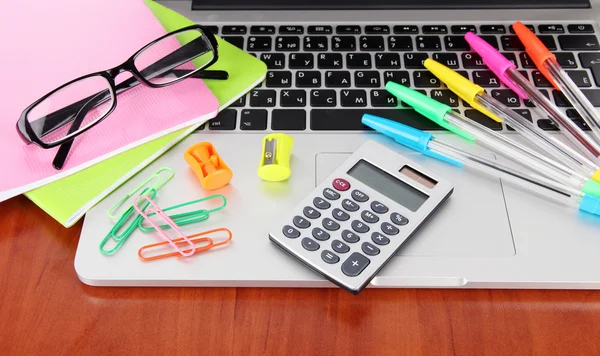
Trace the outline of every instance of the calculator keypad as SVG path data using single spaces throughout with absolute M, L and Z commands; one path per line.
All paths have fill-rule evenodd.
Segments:
M 315 251 L 319 249 L 320 245 L 315 241 L 309 238 L 303 238 L 302 241 L 302 246 L 307 250 L 311 251 Z
M 362 210 L 361 216 L 364 221 L 368 223 L 375 223 L 379 221 L 379 217 L 370 211 L 364 210 L 363 212 Z
M 373 256 L 374 256 L 380 253 L 380 249 L 368 242 L 364 242 L 361 247 L 363 252 L 368 255 Z
M 329 239 L 330 238 L 330 234 L 318 227 L 315 227 L 312 231 L 312 236 L 316 239 L 321 241 L 325 241 Z
M 344 199 L 342 203 L 342 207 L 348 211 L 353 212 L 359 210 L 359 205 L 357 204 L 353 201 L 349 199 Z
M 352 221 L 351 225 L 354 230 L 355 231 L 359 233 L 365 233 L 369 231 L 370 230 L 369 226 L 362 222 L 358 220 L 353 220 L 355 221 Z
M 399 233 L 399 229 L 396 227 L 390 224 L 390 223 L 385 222 L 381 224 L 381 229 L 385 234 L 390 235 L 395 235 Z
M 312 219 L 316 219 L 320 217 L 321 215 L 321 213 L 317 210 L 309 206 L 306 206 L 303 210 L 303 214 L 308 218 Z
M 360 237 L 356 234 L 349 230 L 344 230 L 341 235 L 342 235 L 343 240 L 350 243 L 355 243 L 359 241 L 360 239 Z
M 390 241 L 389 238 L 378 232 L 374 232 L 371 236 L 372 241 L 377 244 L 380 245 L 385 245 L 389 244 Z
M 349 218 L 350 220 L 350 215 L 342 210 L 338 208 L 335 208 L 332 212 L 333 216 L 336 220 L 343 221 L 347 221 Z
M 369 197 L 364 193 L 360 191 L 355 189 L 351 194 L 352 198 L 358 202 L 365 202 L 369 200 Z
M 324 197 L 330 200 L 336 200 L 340 198 L 340 194 L 333 190 L 329 188 L 325 188 L 323 191 L 323 195 L 326 196 Z
M 332 249 L 337 252 L 340 253 L 345 253 L 349 251 L 350 249 L 350 247 L 346 244 L 339 240 L 333 240 L 332 243 Z
M 392 213 L 390 217 L 392 222 L 398 225 L 405 225 L 409 222 L 407 218 L 400 214 L 396 213 Z
M 282 230 L 282 231 L 286 237 L 291 238 L 296 238 L 300 236 L 300 232 L 296 229 L 290 226 L 291 225 L 286 225 Z
M 369 265 L 370 261 L 368 258 L 357 252 L 353 252 L 350 256 L 342 265 L 341 268 L 343 273 L 349 276 L 357 276 Z
M 318 197 L 317 197 L 313 199 L 313 205 L 318 208 L 322 210 L 325 210 L 330 208 L 331 206 L 331 204 L 322 198 Z
M 388 212 L 388 207 L 381 203 L 377 201 L 373 201 L 370 206 L 373 211 L 380 214 L 384 214 Z
M 332 252 L 327 250 L 323 250 L 323 251 L 321 254 L 322 260 L 330 264 L 334 264 L 338 262 L 339 262 L 340 258 Z
M 340 225 L 336 222 L 329 218 L 325 218 L 324 220 L 323 218 L 323 227 L 327 230 L 331 231 L 335 231 L 339 229 L 340 227 Z
M 293 222 L 296 227 L 304 229 L 310 227 L 310 225 L 311 225 L 309 221 L 305 219 L 300 216 L 295 216 L 293 220 Z

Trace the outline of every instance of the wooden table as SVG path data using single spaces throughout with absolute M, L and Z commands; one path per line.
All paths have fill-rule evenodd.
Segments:
M 81 224 L 69 229 L 62 227 L 23 196 L 0 204 L 0 355 L 151 355 L 250 355 L 371 355 L 481 355 L 494 354 L 517 355 L 592 355 L 600 352 L 600 291 L 472 290 L 445 290 L 411 289 L 385 290 L 367 289 L 356 297 L 338 289 L 180 288 L 103 288 L 87 286 L 78 280 L 73 265 Z

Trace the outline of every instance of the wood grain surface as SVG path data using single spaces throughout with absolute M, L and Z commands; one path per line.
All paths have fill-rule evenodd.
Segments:
M 345 355 L 598 355 L 600 351 L 600 291 L 473 290 L 399 289 L 393 290 L 367 289 L 356 297 L 338 289 L 217 288 L 103 288 L 87 286 L 78 280 L 73 265 L 81 224 L 69 229 L 62 227 L 23 196 L 0 204 L 0 355 Z

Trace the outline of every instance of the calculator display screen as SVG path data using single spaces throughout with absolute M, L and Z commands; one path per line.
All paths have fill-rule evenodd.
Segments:
M 424 202 L 428 199 L 428 195 L 409 185 L 388 173 L 378 168 L 364 160 L 360 160 L 348 171 L 348 175 L 356 179 L 366 185 L 391 199 L 401 205 L 412 211 L 417 211 Z

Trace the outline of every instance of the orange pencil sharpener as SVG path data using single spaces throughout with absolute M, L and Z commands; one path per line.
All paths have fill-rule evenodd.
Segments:
M 207 190 L 214 190 L 222 187 L 228 184 L 231 179 L 233 174 L 230 168 L 225 163 L 219 155 L 213 145 L 209 142 L 200 142 L 189 147 L 184 154 L 184 158 L 190 167 L 194 172 L 198 178 L 202 186 Z

